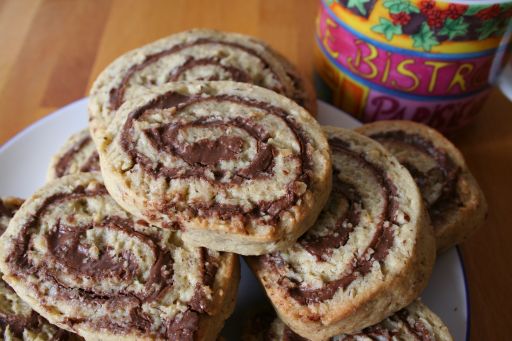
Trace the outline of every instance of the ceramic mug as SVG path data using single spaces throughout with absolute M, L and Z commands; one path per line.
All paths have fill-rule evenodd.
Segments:
M 316 85 L 320 97 L 330 102 L 364 122 L 387 119 L 406 119 L 425 123 L 442 131 L 449 131 L 467 124 L 480 109 L 508 58 L 511 33 L 512 1 L 469 1 L 397 0 L 321 0 L 316 25 Z

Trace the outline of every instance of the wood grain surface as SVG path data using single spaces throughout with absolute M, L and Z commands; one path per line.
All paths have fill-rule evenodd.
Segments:
M 203 1 L 181 0 L 0 0 L 0 144 L 6 141 L 28 125 L 60 107 L 85 96 L 94 79 L 107 64 L 124 52 L 172 33 L 195 27 L 205 27 L 239 32 L 256 36 L 265 40 L 290 59 L 307 75 L 311 75 L 313 66 L 313 36 L 317 2 L 313 0 L 227 0 Z M 471 295 L 471 340 L 509 340 L 509 324 L 512 320 L 511 290 L 512 286 L 512 212 L 508 190 L 512 190 L 512 104 L 496 89 L 476 121 L 451 138 L 463 152 L 471 169 L 480 183 L 488 199 L 490 210 L 487 224 L 461 247 L 465 262 Z

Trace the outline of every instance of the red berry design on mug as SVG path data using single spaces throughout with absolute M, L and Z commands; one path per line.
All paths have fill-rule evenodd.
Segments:
M 429 26 L 433 29 L 442 27 L 446 18 L 446 13 L 443 11 L 437 9 L 433 9 L 427 16 L 427 22 Z
M 469 7 L 468 5 L 460 4 L 449 4 L 449 5 L 446 11 L 446 16 L 450 18 L 455 20 L 461 16 L 466 12 Z
M 411 17 L 408 13 L 402 12 L 394 14 L 390 14 L 390 16 L 394 25 L 407 25 L 411 19 Z
M 423 14 L 428 15 L 434 10 L 435 10 L 436 5 L 434 0 L 422 0 L 420 3 L 420 10 Z
M 500 5 L 496 4 L 489 7 L 478 12 L 475 16 L 482 20 L 488 20 L 494 18 L 499 15 L 500 11 Z

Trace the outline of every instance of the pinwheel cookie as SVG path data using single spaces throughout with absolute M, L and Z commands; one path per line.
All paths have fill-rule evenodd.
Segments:
M 441 252 L 463 241 L 470 234 L 484 223 L 487 211 L 487 206 L 485 198 L 478 184 L 466 165 L 462 155 L 455 146 L 438 132 L 424 125 L 412 122 L 402 121 L 381 121 L 361 126 L 358 131 L 378 141 L 394 154 L 397 158 L 410 172 L 420 189 L 432 221 L 438 249 Z
M 100 171 L 99 158 L 96 147 L 91 138 L 88 129 L 85 129 L 72 135 L 64 145 L 52 159 L 47 172 L 47 179 L 50 181 L 63 176 L 83 172 Z
M 374 325 L 351 334 L 341 334 L 328 339 L 328 341 L 362 341 L 385 340 L 454 341 L 448 329 L 441 319 L 432 312 L 429 308 L 419 301 L 415 301 L 410 305 Z M 280 319 L 276 317 L 274 312 L 259 313 L 251 319 L 244 330 L 243 341 L 308 341 L 308 339 L 302 337 L 295 333 L 283 323 Z
M 58 341 L 71 340 L 79 340 L 80 338 L 51 324 L 30 308 L 30 306 L 23 301 L 7 283 L 0 279 L 0 340 L 18 340 L 35 341 L 54 340 Z M 0 199 L 0 235 L 6 230 L 8 225 L 14 214 L 22 204 L 24 200 L 9 197 Z
M 0 241 L 0 267 L 4 274 L 4 279 L 29 305 L 52 323 L 62 328 L 75 332 L 89 340 L 214 340 L 225 320 L 233 310 L 239 275 L 239 264 L 235 255 L 184 245 L 176 233 L 150 226 L 144 221 L 135 219 L 119 207 L 108 194 L 99 175 L 95 173 L 84 173 L 61 178 L 49 183 L 27 200 L 15 216 Z
M 193 245 L 248 255 L 262 254 L 286 247 L 292 243 L 312 225 L 327 199 L 331 184 L 331 165 L 328 144 L 320 127 L 313 117 L 294 102 L 269 90 L 248 83 L 220 82 L 174 82 L 149 91 L 146 95 L 126 102 L 118 111 L 102 144 L 98 145 L 102 171 L 108 191 L 124 208 L 133 214 L 163 228 L 181 229 L 185 240 Z
M 330 199 L 314 225 L 293 245 L 286 250 L 258 257 L 247 257 L 248 263 L 264 287 L 280 318 L 296 333 L 312 340 L 323 340 L 342 333 L 351 333 L 375 324 L 411 303 L 425 287 L 432 270 L 435 256 L 435 243 L 431 226 L 419 192 L 412 178 L 393 156 L 377 143 L 357 133 L 339 128 L 325 127 L 332 151 L 333 173 L 333 188 Z
M 114 111 L 120 107 L 124 101 L 137 95 L 137 87 L 158 86 L 168 82 L 198 80 L 229 80 L 250 83 L 270 89 L 292 99 L 312 113 L 316 111 L 313 91 L 301 77 L 296 69 L 284 58 L 273 50 L 265 43 L 249 36 L 203 29 L 196 29 L 175 34 L 129 52 L 120 57 L 105 69 L 93 85 L 90 95 L 90 125 L 95 141 L 102 138 L 104 131 L 114 115 Z

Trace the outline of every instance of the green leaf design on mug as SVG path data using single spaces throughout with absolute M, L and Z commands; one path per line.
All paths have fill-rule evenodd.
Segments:
M 476 30 L 479 34 L 479 40 L 483 40 L 488 38 L 499 31 L 500 28 L 497 20 L 487 20 L 483 22 L 482 27 Z
M 380 33 L 384 35 L 388 41 L 392 40 L 395 34 L 402 34 L 402 27 L 399 25 L 395 25 L 389 20 L 385 18 L 380 18 L 380 24 L 378 24 L 372 27 L 371 30 L 375 32 Z
M 360 13 L 364 15 L 368 14 L 367 13 L 366 8 L 363 6 L 371 0 L 349 0 L 347 4 L 347 8 L 357 8 Z
M 458 36 L 462 36 L 466 34 L 468 30 L 469 24 L 465 22 L 463 17 L 460 17 L 456 19 L 447 18 L 445 24 L 441 30 L 439 32 L 440 35 L 447 35 L 451 41 L 452 38 L 453 39 Z
M 408 0 L 385 0 L 383 6 L 384 4 L 384 7 L 389 9 L 390 13 L 394 14 L 402 12 L 407 13 L 420 13 L 419 9 Z
M 423 22 L 419 32 L 417 34 L 411 35 L 414 41 L 413 46 L 418 48 L 420 47 L 427 51 L 431 51 L 432 47 L 440 44 L 436 38 L 433 31 L 430 28 L 426 22 Z
M 512 3 L 507 3 L 505 4 L 501 4 L 500 6 L 502 11 L 505 11 L 510 9 L 511 7 L 512 9 Z
M 488 8 L 490 6 L 486 5 L 471 5 L 463 15 L 470 16 L 474 15 L 484 9 Z

